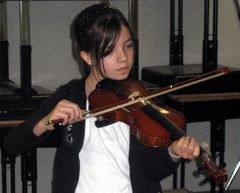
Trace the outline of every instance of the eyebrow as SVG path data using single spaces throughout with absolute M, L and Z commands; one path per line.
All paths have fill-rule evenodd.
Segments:
M 130 38 L 126 40 L 125 43 L 127 43 L 134 40 L 131 39 L 133 38 Z

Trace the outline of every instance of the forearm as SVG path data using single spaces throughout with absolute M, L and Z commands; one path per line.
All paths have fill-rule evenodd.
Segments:
M 4 145 L 5 149 L 9 154 L 16 155 L 20 154 L 32 148 L 42 142 L 51 132 L 52 131 L 49 131 L 54 129 L 52 125 L 46 127 L 44 121 L 46 120 L 46 116 L 48 115 L 57 104 L 60 101 L 64 99 L 68 98 L 69 92 L 68 94 L 69 87 L 71 88 L 75 88 L 76 81 L 73 81 L 68 84 L 64 86 L 59 87 L 51 96 L 51 97 L 44 101 L 41 105 L 39 109 L 29 117 L 27 121 L 18 127 L 10 131 L 6 136 L 4 140 Z
M 45 135 L 40 137 L 36 136 L 33 132 L 32 128 L 25 123 L 24 123 L 18 127 L 13 129 L 8 133 L 4 139 L 4 147 L 6 152 L 11 155 L 15 155 L 15 156 L 23 153 L 34 147 L 42 141 L 45 137 Z
M 46 126 L 45 123 L 46 118 L 44 116 L 44 118 L 37 122 L 33 128 L 33 132 L 36 136 L 40 137 L 41 136 L 45 133 L 49 131 L 54 129 L 52 125 Z
M 47 102 L 46 105 L 44 105 L 26 120 L 24 123 L 17 127 L 12 129 L 5 137 L 4 140 L 4 147 L 7 153 L 11 154 L 12 155 L 18 155 L 30 149 L 38 144 L 44 139 L 48 132 L 46 132 L 43 123 L 39 121 L 47 115 L 50 110 L 48 106 L 52 107 Z

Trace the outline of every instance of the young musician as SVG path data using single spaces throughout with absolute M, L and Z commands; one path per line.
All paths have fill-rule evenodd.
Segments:
M 133 65 L 134 53 L 133 36 L 127 20 L 119 10 L 107 4 L 102 3 L 92 5 L 86 8 L 78 14 L 73 23 L 74 34 L 79 46 L 81 59 L 90 67 L 90 73 L 86 76 L 77 80 L 73 80 L 64 85 L 59 87 L 51 97 L 42 104 L 40 109 L 33 114 L 25 123 L 11 131 L 6 137 L 4 143 L 6 151 L 13 155 L 18 155 L 30 149 L 40 143 L 49 136 L 54 129 L 59 129 L 61 133 L 61 141 L 60 145 L 57 149 L 54 165 L 52 188 L 52 193 L 156 193 L 161 192 L 161 187 L 159 182 L 174 172 L 178 165 L 180 158 L 189 159 L 195 159 L 199 154 L 199 144 L 194 138 L 187 136 L 175 141 L 168 147 L 148 147 L 141 144 L 136 137 L 130 134 L 130 129 L 128 125 L 120 121 L 105 125 L 98 128 L 95 123 L 96 119 L 95 117 L 80 121 L 72 124 L 73 121 L 84 119 L 84 112 L 89 109 L 89 105 L 88 96 L 95 88 L 100 81 L 106 78 L 119 81 L 127 79 Z M 63 126 L 55 128 L 53 124 L 45 125 L 46 120 L 58 120 L 61 119 Z

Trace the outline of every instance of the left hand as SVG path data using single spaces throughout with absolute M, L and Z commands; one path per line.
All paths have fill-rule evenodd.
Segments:
M 192 160 L 199 156 L 200 152 L 200 147 L 199 143 L 195 140 L 195 138 L 188 136 L 184 136 L 186 137 L 181 137 L 180 139 L 173 142 L 169 147 L 169 151 L 173 154 L 177 156 L 180 156 L 181 158 L 188 159 Z

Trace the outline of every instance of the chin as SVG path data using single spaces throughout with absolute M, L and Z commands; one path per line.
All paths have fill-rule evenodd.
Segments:
M 128 78 L 129 74 L 120 74 L 122 75 L 117 75 L 112 77 L 108 77 L 111 79 L 116 80 L 124 80 Z
M 127 79 L 129 75 L 123 75 L 125 76 L 121 76 L 119 79 L 119 80 L 123 80 Z

